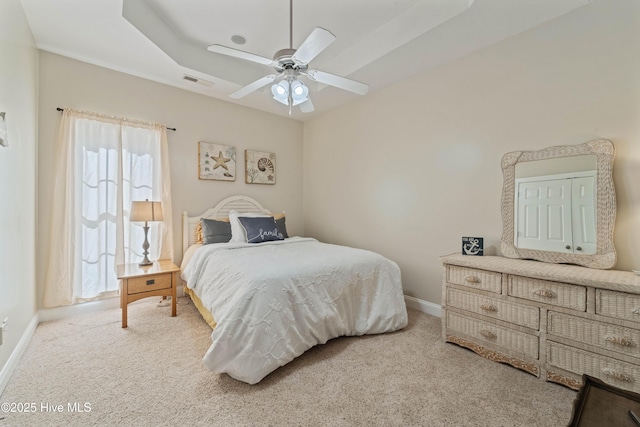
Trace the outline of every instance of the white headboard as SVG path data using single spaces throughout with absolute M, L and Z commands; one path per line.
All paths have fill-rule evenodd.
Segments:
M 220 202 L 214 207 L 207 210 L 203 213 L 197 216 L 189 217 L 185 210 L 182 215 L 183 221 L 183 255 L 189 247 L 196 242 L 196 227 L 201 218 L 212 219 L 217 219 L 228 218 L 230 210 L 234 210 L 245 213 L 257 213 L 272 214 L 269 210 L 265 209 L 261 204 L 254 199 L 247 196 L 239 195 L 226 198 Z

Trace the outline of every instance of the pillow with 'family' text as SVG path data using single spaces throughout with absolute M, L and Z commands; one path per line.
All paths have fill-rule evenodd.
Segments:
M 229 213 L 229 218 L 231 225 L 231 233 L 232 235 L 231 242 L 241 242 L 246 243 L 247 239 L 246 232 L 239 220 L 240 217 L 270 217 L 270 215 L 258 213 L 238 212 L 232 209 Z
M 281 214 L 277 214 L 273 216 L 276 222 L 276 224 L 279 230 L 285 239 L 289 238 L 286 227 L 286 220 L 284 212 Z
M 246 233 L 248 243 L 259 243 L 269 241 L 284 240 L 284 237 L 278 228 L 275 219 L 270 216 L 268 217 L 238 217 L 239 220 Z

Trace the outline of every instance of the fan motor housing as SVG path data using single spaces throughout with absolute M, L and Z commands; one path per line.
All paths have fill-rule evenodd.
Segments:
M 273 68 L 278 72 L 282 72 L 286 70 L 306 71 L 308 65 L 296 63 L 292 58 L 297 49 L 287 48 L 286 49 L 282 49 L 276 52 L 273 58 L 277 63 Z

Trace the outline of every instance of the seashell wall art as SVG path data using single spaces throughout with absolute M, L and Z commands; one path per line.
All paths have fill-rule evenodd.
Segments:
M 245 150 L 245 182 L 249 184 L 276 184 L 276 164 L 275 153 L 264 152 L 251 150 Z

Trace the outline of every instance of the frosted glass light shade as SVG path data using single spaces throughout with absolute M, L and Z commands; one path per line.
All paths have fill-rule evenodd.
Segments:
M 304 102 L 307 101 L 309 91 L 306 85 L 302 82 L 293 78 L 289 78 L 273 85 L 272 84 L 271 91 L 275 100 L 285 105 L 291 106 L 295 106 Z
M 271 88 L 274 99 L 279 102 L 285 105 L 288 105 L 289 87 L 289 83 L 286 81 L 281 81 L 281 82 L 274 84 Z
M 300 81 L 296 80 L 291 83 L 291 89 L 292 95 L 293 105 L 297 105 L 307 100 L 308 98 L 308 89 L 304 83 Z

